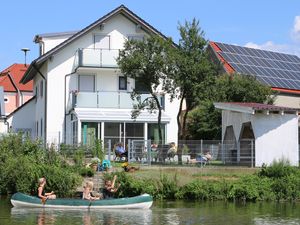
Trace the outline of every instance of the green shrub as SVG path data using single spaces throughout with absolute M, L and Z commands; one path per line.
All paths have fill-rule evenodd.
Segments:
M 84 177 L 93 177 L 95 173 L 95 171 L 90 167 L 82 167 L 78 168 L 80 175 Z
M 39 141 L 32 141 L 26 137 L 25 140 L 21 134 L 10 134 L 0 138 L 0 193 L 4 194 L 17 192 L 21 192 L 31 194 L 36 194 L 38 185 L 38 178 L 43 177 L 47 177 L 47 182 L 46 189 L 55 191 L 60 197 L 69 196 L 81 182 L 82 178 L 74 169 L 63 161 L 61 156 L 53 149 L 46 151 L 42 149 Z
M 271 178 L 280 178 L 285 177 L 298 172 L 297 170 L 298 170 L 297 168 L 290 166 L 290 164 L 288 160 L 282 159 L 278 161 L 275 160 L 270 166 L 263 165 L 262 168 L 258 174 L 259 176 L 263 176 Z

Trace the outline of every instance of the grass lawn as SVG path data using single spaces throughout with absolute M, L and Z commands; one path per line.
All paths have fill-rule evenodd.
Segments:
M 176 165 L 172 166 L 161 166 L 153 165 L 151 166 L 140 166 L 139 170 L 129 174 L 135 177 L 140 178 L 155 179 L 159 179 L 161 175 L 165 175 L 172 179 L 176 176 L 180 186 L 191 182 L 196 179 L 216 180 L 221 179 L 236 179 L 243 175 L 249 174 L 253 174 L 260 169 L 254 168 L 231 166 L 220 166 L 208 165 L 204 167 L 190 166 L 180 166 Z M 120 165 L 115 164 L 115 168 L 119 171 L 121 171 Z M 132 165 L 133 166 L 139 166 L 137 165 Z

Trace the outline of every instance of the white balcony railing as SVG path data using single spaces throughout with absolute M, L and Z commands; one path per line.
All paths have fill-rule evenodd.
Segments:
M 100 67 L 107 68 L 114 68 L 118 67 L 116 60 L 119 55 L 119 49 L 94 49 L 87 48 L 83 49 L 79 49 L 76 51 L 74 67 L 75 69 L 79 67 L 97 67 L 102 68 Z
M 96 92 L 82 92 L 70 93 L 69 100 L 70 104 L 69 105 L 69 110 L 72 108 L 105 108 L 128 109 L 132 109 L 135 102 L 131 99 L 131 93 L 127 92 L 107 92 L 100 91 Z M 151 96 L 150 94 L 141 94 L 141 99 L 142 101 Z M 164 97 L 162 96 L 158 99 L 160 99 L 162 106 L 164 106 Z

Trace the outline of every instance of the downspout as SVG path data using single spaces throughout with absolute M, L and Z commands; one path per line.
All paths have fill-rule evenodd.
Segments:
M 70 112 L 67 113 L 66 110 L 66 81 L 67 77 L 72 76 L 70 75 L 76 74 L 76 69 L 74 72 L 69 74 L 65 75 L 64 82 L 64 138 L 63 136 L 65 145 L 66 143 L 66 116 L 70 114 Z
M 36 66 L 35 64 L 32 64 L 33 68 L 38 72 L 45 82 L 45 89 L 44 87 L 45 92 L 44 97 L 45 97 L 44 110 L 44 145 L 46 148 L 47 132 L 47 110 L 46 112 L 47 108 L 47 81 L 45 77 L 41 72 Z M 36 97 L 38 97 L 37 95 Z

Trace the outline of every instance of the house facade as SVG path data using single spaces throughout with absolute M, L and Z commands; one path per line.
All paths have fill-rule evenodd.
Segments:
M 96 138 L 104 141 L 111 140 L 112 144 L 120 141 L 127 145 L 129 139 L 146 140 L 151 139 L 158 142 L 157 113 L 144 111 L 134 121 L 131 117 L 131 112 L 133 105 L 130 95 L 134 88 L 139 88 L 139 84 L 132 79 L 126 79 L 122 74 L 116 62 L 119 52 L 123 47 L 126 40 L 131 39 L 142 40 L 150 35 L 158 35 L 166 37 L 123 5 L 122 5 L 85 28 L 78 32 L 69 32 L 39 35 L 35 36 L 34 41 L 40 45 L 40 56 L 32 62 L 21 80 L 23 84 L 33 81 L 35 99 L 21 109 L 9 119 L 14 131 L 29 126 L 32 131 L 32 137 L 38 137 L 47 143 L 88 144 Z M 177 127 L 176 118 L 178 107 L 178 101 L 170 102 L 168 94 L 158 93 L 163 106 L 162 120 L 163 138 L 165 142 L 177 141 Z M 141 95 L 142 99 L 150 95 L 146 93 Z M 24 122 L 21 118 L 29 118 Z M 28 121 L 32 121 L 30 126 Z

